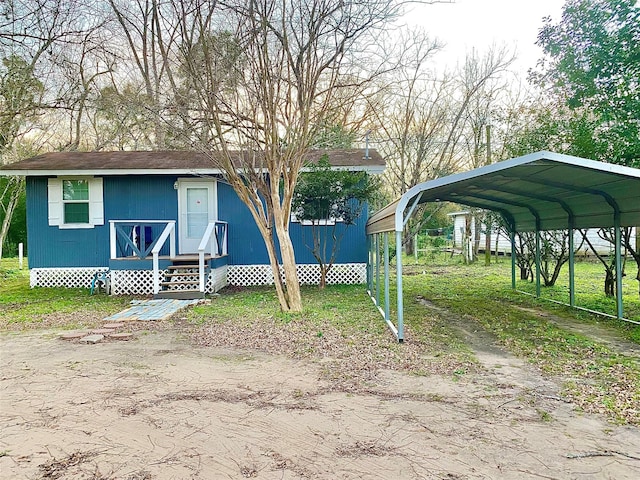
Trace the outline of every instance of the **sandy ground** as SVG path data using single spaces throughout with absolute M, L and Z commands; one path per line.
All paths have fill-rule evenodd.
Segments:
M 485 371 L 457 378 L 436 376 L 415 376 L 380 370 L 374 380 L 355 393 L 339 391 L 322 376 L 323 363 L 240 350 L 195 347 L 173 330 L 137 335 L 136 340 L 88 345 L 60 341 L 53 332 L 3 334 L 0 338 L 0 478 L 7 479 L 63 478 L 68 479 L 225 479 L 248 478 L 275 479 L 483 479 L 487 478 L 640 479 L 640 429 L 612 425 L 599 417 L 579 413 L 559 396 L 557 385 L 539 375 L 533 368 L 498 348 L 474 346 Z

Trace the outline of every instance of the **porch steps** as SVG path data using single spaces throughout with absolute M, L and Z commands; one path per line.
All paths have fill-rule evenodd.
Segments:
M 153 297 L 157 299 L 197 299 L 204 298 L 204 292 L 199 292 L 199 265 L 193 261 L 197 261 L 197 256 L 182 257 L 176 258 L 168 268 L 163 281 L 160 284 L 161 291 Z M 208 254 L 205 258 L 205 276 L 208 276 L 210 268 L 207 261 L 211 258 Z

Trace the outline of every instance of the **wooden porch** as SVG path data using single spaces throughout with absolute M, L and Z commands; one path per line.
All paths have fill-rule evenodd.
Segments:
M 176 220 L 110 220 L 110 253 L 109 268 L 113 270 L 153 270 L 153 293 L 156 298 L 203 298 L 210 271 L 227 263 L 227 222 L 209 222 L 199 243 L 198 253 L 176 254 Z

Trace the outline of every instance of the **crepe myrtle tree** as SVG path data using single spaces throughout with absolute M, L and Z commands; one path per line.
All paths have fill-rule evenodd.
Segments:
M 341 242 L 348 228 L 356 223 L 362 214 L 366 204 L 374 198 L 379 186 L 377 179 L 364 172 L 357 172 L 341 170 L 333 170 L 325 154 L 317 163 L 308 164 L 308 170 L 301 174 L 293 196 L 292 209 L 295 219 L 303 224 L 303 240 L 319 265 L 320 271 L 319 289 L 326 287 L 327 275 L 335 263 Z
M 274 276 L 274 284 L 282 311 L 302 312 L 302 300 L 293 245 L 289 232 L 293 196 L 298 179 L 320 130 L 329 122 L 358 115 L 364 108 L 364 96 L 386 72 L 394 68 L 389 59 L 376 55 L 377 39 L 403 13 L 405 2 L 384 0 L 294 0 L 283 2 L 260 0 L 233 0 L 222 2 L 208 0 L 194 3 L 184 20 L 176 25 L 180 35 L 178 54 L 181 80 L 174 90 L 177 101 L 175 112 L 182 118 L 171 127 L 183 125 L 182 137 L 190 140 L 191 147 L 206 153 L 249 210 L 264 241 Z

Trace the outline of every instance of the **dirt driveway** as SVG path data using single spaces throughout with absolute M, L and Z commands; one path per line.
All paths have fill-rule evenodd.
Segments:
M 321 373 L 326 364 L 247 351 L 193 346 L 174 330 L 137 335 L 134 340 L 87 345 L 60 341 L 52 331 L 1 335 L 0 406 L 0 478 L 7 479 L 63 478 L 68 479 L 225 479 L 248 478 L 275 479 L 482 479 L 487 478 L 640 479 L 640 431 L 635 427 L 615 426 L 596 416 L 580 414 L 558 396 L 558 386 L 538 375 L 530 366 L 499 349 L 484 349 L 478 356 L 485 370 L 460 377 L 418 376 L 380 370 L 373 381 L 356 392 L 338 391 Z

